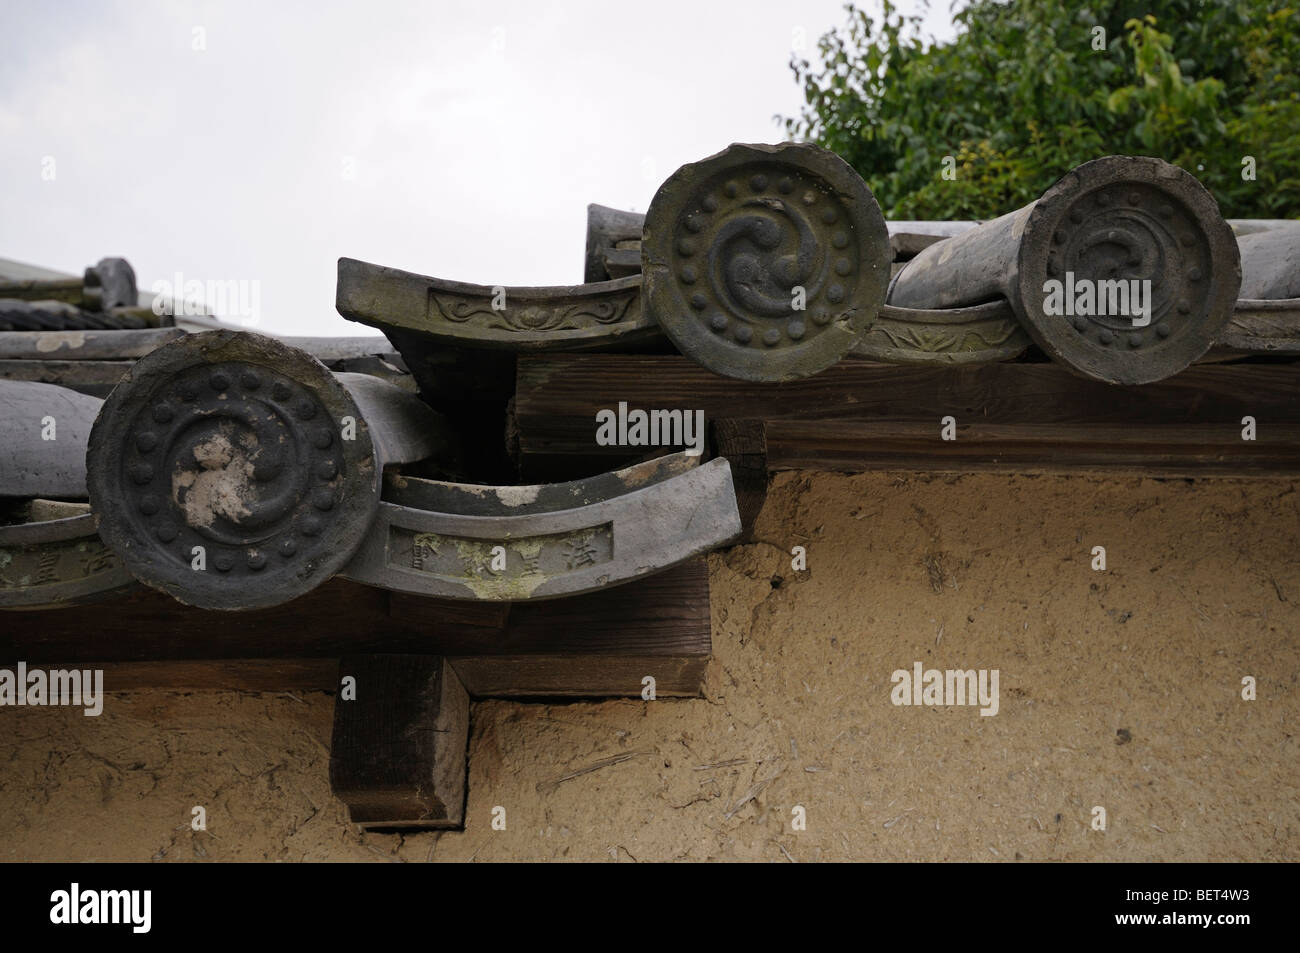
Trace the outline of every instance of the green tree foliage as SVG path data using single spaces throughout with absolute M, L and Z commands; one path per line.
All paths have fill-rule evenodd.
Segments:
M 1300 0 L 1093 0 L 1085 6 L 1051 0 L 975 0 L 954 16 L 959 35 L 951 43 L 925 43 L 920 34 L 920 18 L 905 16 L 886 0 L 877 18 L 850 3 L 847 24 L 819 38 L 817 64 L 795 56 L 790 64 L 806 100 L 799 116 L 782 119 L 790 137 L 813 141 L 840 154 L 866 178 L 889 218 L 990 218 L 1032 201 L 1072 166 L 1106 154 L 1157 155 L 1194 173 L 1214 193 L 1227 217 L 1300 218 Z M 1247 156 L 1254 159 L 1254 180 L 1245 177 Z M 944 178 L 946 156 L 955 178 Z

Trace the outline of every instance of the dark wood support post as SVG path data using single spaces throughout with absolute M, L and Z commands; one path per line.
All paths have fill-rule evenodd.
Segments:
M 370 655 L 346 657 L 340 663 L 330 764 L 331 790 L 348 806 L 350 820 L 364 827 L 457 828 L 463 826 L 467 773 L 467 750 L 469 723 L 469 695 L 444 657 L 413 655 Z

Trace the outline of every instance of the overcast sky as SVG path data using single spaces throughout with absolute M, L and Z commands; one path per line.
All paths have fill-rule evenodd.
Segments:
M 0 256 L 77 273 L 103 256 L 123 256 L 134 265 L 141 291 L 161 279 L 258 282 L 259 328 L 281 334 L 371 334 L 338 316 L 333 307 L 337 257 L 347 256 L 436 276 L 491 285 L 580 283 L 588 202 L 644 211 L 659 184 L 680 165 L 710 155 L 732 142 L 776 142 L 785 138 L 773 115 L 793 115 L 802 101 L 787 62 L 798 43 L 808 56 L 822 32 L 845 21 L 841 0 L 525 2 L 69 2 L 5 0 L 0 34 L 0 167 L 5 193 L 0 223 Z M 952 35 L 948 0 L 935 0 L 925 30 L 941 39 Z

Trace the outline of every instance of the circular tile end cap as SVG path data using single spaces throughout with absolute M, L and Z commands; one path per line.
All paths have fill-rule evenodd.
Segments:
M 186 604 L 209 609 L 256 609 L 282 604 L 317 587 L 344 566 L 360 544 L 379 506 L 380 478 L 369 428 L 348 392 L 320 361 L 275 339 L 248 332 L 224 330 L 187 335 L 138 360 L 106 400 L 91 431 L 87 455 L 89 496 L 101 536 L 136 578 Z
M 812 144 L 789 143 L 778 145 L 733 145 L 713 156 L 681 167 L 658 190 L 647 213 L 642 246 L 645 306 L 680 351 L 717 374 L 750 381 L 773 382 L 804 378 L 825 369 L 847 353 L 884 304 L 892 255 L 883 213 L 863 179 L 837 155 Z
M 1108 383 L 1134 385 L 1160 381 L 1186 368 L 1210 348 L 1231 316 L 1241 279 L 1240 257 L 1235 239 L 1213 197 L 1195 177 L 1166 161 L 1149 157 L 1109 156 L 1085 163 L 1065 175 L 1030 208 L 1019 250 L 1014 293 L 1032 339 L 1048 356 L 1078 374 Z

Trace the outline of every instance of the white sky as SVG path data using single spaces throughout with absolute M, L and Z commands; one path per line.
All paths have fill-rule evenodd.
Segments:
M 787 64 L 796 42 L 810 55 L 820 34 L 845 22 L 841 0 L 462 2 L 175 3 L 126 0 L 114 3 L 0 0 L 0 179 L 4 184 L 0 256 L 77 273 L 103 256 L 127 257 L 144 292 L 158 279 L 259 282 L 260 329 L 282 334 L 356 335 L 373 332 L 339 317 L 333 307 L 337 257 L 347 256 L 440 277 L 491 285 L 567 284 L 581 282 L 587 202 L 644 211 L 659 184 L 680 165 L 708 156 L 732 142 L 778 142 L 785 138 L 772 116 L 796 114 L 802 99 Z M 944 39 L 953 35 L 947 0 L 935 0 L 925 31 Z M 194 50 L 197 27 L 207 48 Z M 53 158 L 54 179 L 42 177 Z

